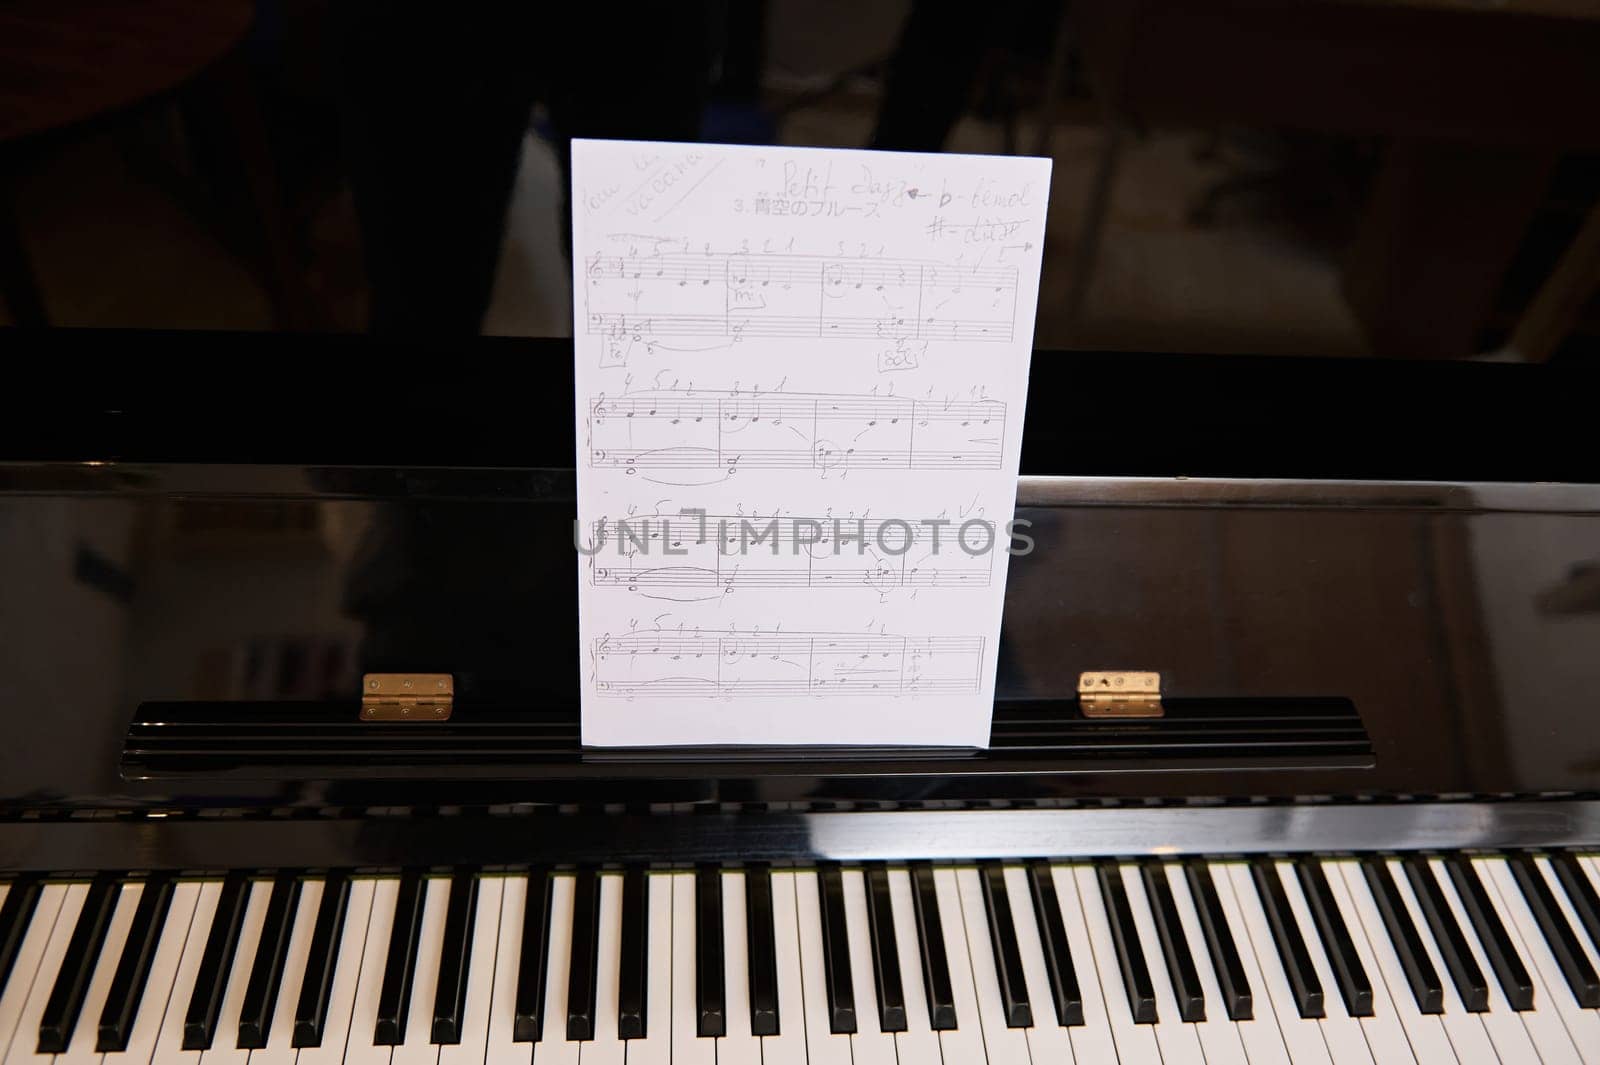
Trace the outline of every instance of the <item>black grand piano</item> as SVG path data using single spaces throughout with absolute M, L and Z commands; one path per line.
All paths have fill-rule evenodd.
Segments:
M 1036 353 L 1018 499 L 1038 547 L 1012 563 L 988 750 L 586 750 L 579 744 L 570 351 L 566 341 L 485 341 L 446 349 L 321 338 L 8 333 L 8 363 L 64 369 L 53 386 L 9 388 L 0 494 L 0 1062 L 758 1063 L 1600 1061 L 1600 501 L 1592 427 L 1593 378 L 1552 368 Z M 1099 716 L 1077 690 L 1081 673 L 1159 672 L 1161 689 L 1131 716 Z M 449 676 L 448 700 L 362 699 L 367 674 Z

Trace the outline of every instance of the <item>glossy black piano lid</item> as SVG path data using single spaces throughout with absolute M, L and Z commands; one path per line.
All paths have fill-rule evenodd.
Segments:
M 1591 493 L 1529 487 L 1536 480 L 1593 481 L 1593 449 L 1567 446 L 1581 420 L 1559 416 L 1583 390 L 1573 376 L 1499 366 L 1373 366 L 1315 361 L 1038 353 L 1023 456 L 1024 473 L 1080 477 L 1342 477 L 1392 482 L 1363 492 L 1339 485 L 1209 487 L 1197 482 L 1145 482 L 1024 482 L 1022 500 L 1037 549 L 1012 562 L 998 666 L 1004 721 L 1063 712 L 1082 668 L 1159 668 L 1171 693 L 1195 701 L 1344 699 L 1358 708 L 1377 757 L 1373 767 L 1145 772 L 1125 765 L 1046 780 L 1028 773 L 975 773 L 929 759 L 914 782 L 849 766 L 605 770 L 511 779 L 320 781 L 122 778 L 118 768 L 127 723 L 141 704 L 349 701 L 363 669 L 451 669 L 463 707 L 506 707 L 570 720 L 577 700 L 569 343 L 509 340 L 416 349 L 460 364 L 423 387 L 356 386 L 393 352 L 360 339 L 168 336 L 174 351 L 230 353 L 268 375 L 259 388 L 186 404 L 136 385 L 128 372 L 84 376 L 99 410 L 63 411 L 8 428 L 0 469 L 0 569 L 5 574 L 6 742 L 0 746 L 0 804 L 12 809 L 73 806 L 487 803 L 507 801 L 809 801 L 1243 796 L 1588 793 L 1600 785 L 1600 754 L 1585 716 L 1600 679 L 1592 648 L 1600 517 Z M 102 357 L 126 336 L 9 335 L 9 352 Z M 504 365 L 533 359 L 546 386 L 510 388 Z M 1148 433 L 1128 433 L 1119 396 L 1136 396 Z M 1407 485 L 1412 480 L 1507 482 L 1478 490 Z M 289 388 L 317 399 L 286 406 Z
M 573 466 L 571 339 L 494 337 L 398 340 L 349 335 L 289 335 L 146 330 L 0 329 L 0 346 L 10 366 L 28 369 L 30 403 L 13 409 L 0 432 L 0 460 L 90 460 L 524 468 Z M 1032 361 L 1021 472 L 1040 475 L 1276 477 L 1326 479 L 1600 482 L 1600 457 L 1591 446 L 1587 404 L 1600 375 L 1579 363 L 1543 368 L 1508 364 L 1040 350 Z M 222 382 L 205 369 L 225 364 L 239 375 Z M 174 382 L 198 384 L 194 397 Z M 1146 432 L 1126 432 L 1134 416 Z

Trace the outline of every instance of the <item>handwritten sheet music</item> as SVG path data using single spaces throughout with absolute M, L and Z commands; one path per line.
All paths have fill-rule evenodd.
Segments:
M 1008 550 L 1031 543 L 1011 529 L 1051 166 L 1046 159 L 578 140 L 572 144 L 580 620 L 583 743 L 593 746 L 782 744 L 987 746 Z

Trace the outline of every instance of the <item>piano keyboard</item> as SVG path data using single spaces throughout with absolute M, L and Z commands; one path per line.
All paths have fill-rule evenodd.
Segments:
M 511 1062 L 642 1065 L 1144 1062 L 1600 1062 L 1600 859 L 1583 854 L 1486 855 L 1029 863 L 547 871 L 386 876 L 301 875 L 63 879 L 22 876 L 0 885 L 0 1054 L 5 1065 L 28 1063 L 196 1063 L 200 1065 L 452 1065 Z

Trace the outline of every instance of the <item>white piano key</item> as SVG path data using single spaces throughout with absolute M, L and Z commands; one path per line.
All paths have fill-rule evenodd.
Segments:
M 1236 948 L 1242 953 L 1247 949 L 1254 955 L 1255 967 L 1261 978 L 1255 1005 L 1257 1013 L 1270 1008 L 1275 1017 L 1292 1061 L 1297 1065 L 1313 1062 L 1332 1062 L 1318 1020 L 1301 1017 L 1279 955 L 1277 947 L 1248 866 L 1240 862 L 1226 862 L 1213 865 L 1220 898 L 1232 897 L 1236 908 L 1228 914 L 1232 924 L 1235 912 L 1241 920 L 1233 929 L 1245 935 L 1236 939 Z M 1257 987 L 1252 976 L 1252 987 Z
M 1443 991 L 1444 1012 L 1440 1017 L 1441 1024 L 1461 1065 L 1496 1065 L 1498 1057 L 1478 1014 L 1466 1010 L 1449 970 L 1445 965 L 1432 932 L 1406 873 L 1398 859 L 1389 858 L 1386 862 L 1424 946 L 1425 951 L 1440 980 Z M 1493 978 L 1486 969 L 1485 978 Z
M 131 882 L 122 884 L 99 952 L 94 961 L 82 1007 L 69 1039 L 66 1052 L 54 1056 L 54 1061 L 60 1065 L 98 1065 L 102 1055 L 95 1048 L 98 1036 L 98 1024 L 144 885 L 140 883 Z
M 979 871 L 970 867 L 957 870 L 955 876 L 961 910 L 960 918 L 965 931 L 965 950 L 968 973 L 966 979 L 970 980 L 988 1062 L 992 1065 L 1022 1065 L 1030 1060 L 1026 1029 L 1008 1027 L 999 988 Z M 952 969 L 958 963 L 952 958 Z M 960 1008 L 958 991 L 958 1018 Z
M 599 875 L 598 923 L 596 947 L 594 1039 L 579 1044 L 581 1065 L 623 1065 L 626 1053 L 625 1043 L 618 1034 L 618 1016 L 620 997 L 620 955 L 622 892 L 622 876 L 608 873 Z M 759 1047 L 755 1061 L 759 1064 Z
M 1325 1015 L 1319 1022 L 1329 1054 L 1336 1065 L 1370 1065 L 1373 1059 L 1359 1019 L 1350 1016 L 1322 939 L 1291 863 L 1278 860 L 1272 864 L 1284 886 L 1285 894 L 1323 991 Z
M 777 1035 L 762 1037 L 763 1065 L 806 1065 L 807 1052 L 798 923 L 793 872 L 771 872 L 776 984 L 778 992 L 779 1031 Z
M 1472 860 L 1484 880 L 1503 922 L 1514 939 L 1535 983 L 1535 1010 L 1552 1011 L 1559 1017 L 1582 1061 L 1592 1064 L 1600 1062 L 1600 1012 L 1579 1007 L 1504 858 L 1486 857 Z
M 501 909 L 505 877 L 485 876 L 479 879 L 472 934 L 465 1008 L 459 1043 L 440 1047 L 439 1065 L 483 1065 L 487 1058 L 489 1020 L 494 990 Z
M 1085 1024 L 1068 1029 L 1076 1061 L 1086 1064 L 1116 1060 L 1117 1050 L 1096 963 L 1095 953 L 1091 943 L 1073 865 L 1052 865 L 1051 873 L 1083 1004 Z
M 1150 906 L 1150 902 L 1137 866 L 1125 862 L 1120 869 L 1154 991 L 1157 1005 L 1157 1023 L 1153 1026 L 1164 1065 L 1203 1065 L 1204 1059 L 1195 1025 L 1182 1020 Z M 1219 1009 L 1221 1005 L 1216 999 L 1206 1002 L 1208 1011 Z
M 6 1057 L 40 967 L 45 957 L 61 907 L 70 890 L 67 884 L 44 884 L 41 889 L 38 901 L 20 946 L 0 1001 L 0 1061 Z
M 267 1046 L 251 1052 L 249 1059 L 250 1065 L 296 1065 L 298 1052 L 292 1045 L 294 1020 L 308 960 L 311 940 L 324 885 L 321 879 L 307 879 L 302 884 L 296 909 L 292 917 L 289 942 L 280 984 L 269 1027 Z
M 183 1031 L 188 1003 L 192 998 L 195 983 L 223 884 L 219 879 L 200 883 L 175 977 L 165 1002 L 151 1060 L 167 1065 L 197 1065 L 201 1057 L 200 1051 L 183 1051 Z
M 1579 856 L 1579 862 L 1585 869 L 1596 891 L 1600 893 L 1600 856 L 1589 854 Z
M 1379 966 L 1366 927 L 1350 893 L 1340 863 L 1325 861 L 1323 865 L 1325 877 L 1371 987 L 1373 999 L 1373 1016 L 1360 1018 L 1369 1048 L 1379 1065 L 1410 1065 L 1417 1061 L 1398 1013 L 1392 1001 L 1384 973 Z M 1400 988 L 1402 992 L 1409 995 L 1409 988 Z
M 1600 972 L 1600 949 L 1589 940 L 1587 931 L 1571 901 L 1564 886 L 1555 874 L 1547 857 L 1537 856 L 1535 862 L 1556 901 L 1565 919 L 1573 931 L 1589 961 L 1590 965 Z M 1580 873 L 1582 864 L 1580 860 Z
M 1074 884 L 1073 895 L 1077 898 L 1089 947 L 1085 956 L 1092 961 L 1092 971 L 1080 972 L 1080 987 L 1098 981 L 1098 989 L 1109 1023 L 1118 1058 L 1123 1065 L 1138 1063 L 1158 1064 L 1161 1060 L 1153 1025 L 1135 1024 L 1117 958 L 1108 915 L 1093 865 L 1079 864 L 1070 867 Z M 1061 878 L 1057 876 L 1057 885 L 1060 892 Z
M 1600 858 L 1592 855 L 1577 855 L 1577 862 L 1580 868 L 1586 875 L 1595 892 L 1600 896 Z M 1600 950 L 1600 942 L 1590 941 L 1590 945 Z
M 1287 1065 L 1287 1057 L 1275 1027 L 1264 1027 L 1259 1020 L 1235 1022 L 1230 1019 L 1183 866 L 1176 863 L 1163 863 L 1163 869 L 1177 909 L 1185 938 L 1199 978 L 1206 1005 L 1206 1019 L 1195 1026 L 1208 1065 L 1243 1065 L 1247 1062 L 1272 1062 Z
M 1259 1061 L 1292 1061 L 1292 1050 L 1280 1027 L 1274 1003 L 1268 990 L 1266 977 L 1257 958 L 1249 932 L 1236 896 L 1227 863 L 1207 862 L 1206 875 L 1210 877 L 1234 943 L 1236 953 L 1252 994 L 1252 1021 L 1240 1023 L 1239 1030 L 1252 1062 Z M 1271 1047 L 1275 1041 L 1277 1049 Z
M 893 1033 L 882 1032 L 869 930 L 864 875 L 860 869 L 844 869 L 841 874 L 845 906 L 847 932 L 858 1030 L 851 1038 L 853 1065 L 895 1065 L 897 1053 Z
M 257 951 L 273 885 L 272 880 L 255 880 L 250 883 L 250 892 L 240 929 L 237 947 L 229 974 L 222 1004 L 213 1034 L 212 1046 L 201 1054 L 201 1065 L 247 1065 L 250 1051 L 237 1046 L 242 1005 Z
M 1353 912 L 1370 948 L 1374 967 L 1367 970 L 1374 989 L 1375 1009 L 1380 982 L 1392 1009 L 1406 1035 L 1412 1053 L 1420 1063 L 1454 1060 L 1454 1055 L 1438 1015 L 1421 1014 L 1396 950 L 1359 863 L 1353 859 L 1325 862 L 1324 867 L 1331 883 L 1336 873 L 1342 881 Z M 1354 934 L 1356 924 L 1349 927 Z
M 126 1048 L 121 1052 L 107 1052 L 101 1060 L 106 1065 L 147 1065 L 154 1056 L 171 994 L 185 953 L 202 886 L 201 882 L 188 881 L 175 883 L 167 914 L 160 931 L 146 984 L 138 1005 Z
M 551 924 L 547 946 L 547 978 L 542 1035 L 535 1049 L 535 1058 L 539 1065 L 577 1065 L 581 1051 L 579 1042 L 567 1040 L 567 1014 L 575 897 L 575 879 L 573 875 L 552 875 L 551 880 Z
M 48 1063 L 52 1055 L 37 1055 L 36 1050 L 40 1023 L 89 888 L 84 882 L 66 885 L 59 897 L 59 908 L 34 970 L 33 979 L 12 1023 L 12 1035 L 4 1057 L 5 1062 Z M 10 982 L 26 983 L 15 970 Z M 45 900 L 41 896 L 41 909 Z M 24 959 L 19 957 L 19 967 Z
M 1026 1032 L 1030 1058 L 1036 1062 L 1069 1063 L 1075 1061 L 1067 1028 L 1059 1023 L 1043 950 L 1041 935 L 1035 915 L 1026 869 L 1020 866 L 1006 866 L 1003 873 L 1012 915 L 1012 921 L 1024 970 L 1025 980 L 1034 1023 Z
M 391 1059 L 392 1065 L 437 1065 L 439 1047 L 431 1041 L 431 1026 L 451 883 L 449 876 L 425 877 L 424 907 L 415 957 L 409 1005 L 402 1003 L 402 1008 L 407 1008 L 404 1042 L 394 1047 Z
M 888 873 L 897 954 L 900 966 L 908 1030 L 895 1034 L 898 1060 L 905 1063 L 937 1063 L 943 1059 L 938 1035 L 932 1028 L 924 981 L 910 876 L 905 868 L 891 868 Z M 784 992 L 780 952 L 780 1009 L 784 1009 L 782 996 Z M 775 1065 L 770 1060 L 763 1065 Z M 775 905 L 775 924 L 778 919 Z
M 806 1032 L 810 1065 L 852 1065 L 850 1035 L 832 1033 L 826 999 L 822 923 L 818 890 L 818 875 L 813 869 L 794 873 Z
M 647 947 L 646 974 L 645 1038 L 628 1041 L 626 1051 L 627 1065 L 669 1065 L 672 1059 L 672 1007 L 674 990 L 672 984 L 673 881 L 670 874 L 650 873 L 646 875 L 646 920 L 645 935 Z M 803 1040 L 799 1062 L 803 1063 Z M 766 1065 L 774 1065 L 769 1057 Z
M 374 1044 L 375 1032 L 387 957 L 400 883 L 399 878 L 385 877 L 375 882 L 365 941 L 345 1049 L 344 1065 L 389 1065 L 393 1048 Z
M 759 1065 L 761 1057 L 761 1042 L 751 1031 L 749 992 L 749 965 L 744 872 L 724 871 L 721 875 L 721 889 L 724 967 L 724 1036 L 715 1040 L 717 1065 Z
M 986 1052 L 983 1026 L 974 988 L 956 870 L 948 868 L 935 868 L 933 874 L 958 1028 L 939 1032 L 943 1059 L 948 1062 L 982 1061 Z
M 534 1051 L 534 1043 L 513 1041 L 516 988 L 519 973 L 524 914 L 529 880 L 525 874 L 501 877 L 501 892 L 491 1003 L 486 1036 L 485 1063 L 530 1065 Z
M 715 1039 L 699 1037 L 696 995 L 696 951 L 696 882 L 694 872 L 672 873 L 672 1019 L 672 1065 L 715 1065 Z M 539 1065 L 547 1065 L 542 1057 Z
M 1527 1024 L 1505 997 L 1484 949 L 1442 859 L 1435 858 L 1428 861 L 1429 872 L 1439 885 L 1444 896 L 1480 970 L 1484 974 L 1488 990 L 1488 1009 L 1479 1016 L 1501 1062 L 1540 1061 L 1550 1065 L 1578 1065 L 1579 1059 L 1558 1019 L 1550 1018 L 1552 1024 Z
M 1594 891 L 1600 896 L 1600 858 L 1592 855 L 1577 855 L 1577 862 L 1580 869 L 1584 872 Z M 1600 942 L 1589 940 L 1591 946 L 1600 951 Z
M 370 921 L 377 881 L 370 878 L 352 878 L 336 957 L 334 979 L 320 1045 L 300 1049 L 296 1065 L 340 1065 L 345 1059 L 345 1049 L 351 1031 L 352 1015 L 362 969 L 362 963 L 370 932 Z

